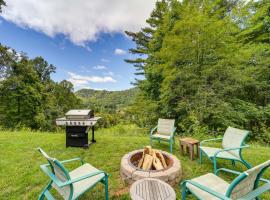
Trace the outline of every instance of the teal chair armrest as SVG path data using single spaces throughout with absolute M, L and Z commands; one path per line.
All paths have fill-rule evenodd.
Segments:
M 48 167 L 51 165 L 47 164 L 43 164 L 45 165 L 40 165 L 40 167 L 44 173 L 48 175 L 55 184 L 59 187 L 63 187 L 67 185 L 69 185 L 76 182 L 83 180 L 87 178 L 89 178 L 93 176 L 95 176 L 99 174 L 105 174 L 103 175 L 108 176 L 110 175 L 103 171 L 98 171 L 91 173 L 88 174 L 74 179 L 63 182 L 58 179 L 50 169 L 49 171 Z
M 61 164 L 66 163 L 77 161 L 80 161 L 82 165 L 84 162 L 85 161 L 81 158 L 72 158 L 74 159 L 62 160 L 64 161 L 59 161 Z
M 150 135 L 151 136 L 152 136 L 154 132 L 157 128 L 159 126 L 154 127 L 152 130 L 151 128 Z
M 75 179 L 69 180 L 65 182 L 60 181 L 50 169 L 47 168 L 51 165 L 47 164 L 43 164 L 45 165 L 40 165 L 40 167 L 44 173 L 48 175 L 55 184 L 59 187 L 63 187 L 67 185 L 69 185 L 76 182 L 83 180 L 87 178 L 89 178 L 93 176 L 95 176 L 99 174 L 103 174 L 102 173 L 106 176 L 108 176 L 108 174 L 103 171 L 98 171 L 91 173 L 88 174 L 77 178 Z
M 181 185 L 185 187 L 183 188 L 187 187 L 185 185 L 188 183 L 204 191 L 213 195 L 218 198 L 222 199 L 223 200 L 230 200 L 232 199 L 225 196 L 224 195 L 217 192 L 213 190 L 212 189 L 198 183 L 194 181 L 190 180 L 187 180 L 181 183 Z
M 200 142 L 200 146 L 203 146 L 201 145 L 207 142 L 218 141 L 224 139 L 222 138 L 212 138 L 214 139 L 210 139 L 204 140 Z
M 41 170 L 47 175 L 48 175 L 53 182 L 58 186 L 61 187 L 60 185 L 61 185 L 64 183 L 58 179 L 53 172 L 49 169 L 47 168 L 51 165 L 47 164 L 42 164 L 44 165 L 40 165 Z
M 244 148 L 248 148 L 249 146 L 250 145 L 246 145 L 244 146 L 232 148 L 228 148 L 222 149 L 218 151 L 214 154 L 214 158 L 216 158 L 218 154 L 225 151 L 238 150 Z

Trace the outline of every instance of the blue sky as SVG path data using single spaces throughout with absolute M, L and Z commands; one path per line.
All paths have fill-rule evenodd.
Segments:
M 51 64 L 56 65 L 56 73 L 52 75 L 53 80 L 58 81 L 65 79 L 73 83 L 76 90 L 83 88 L 87 88 L 113 90 L 122 90 L 134 87 L 131 83 L 134 79 L 134 67 L 124 62 L 124 58 L 129 58 L 133 55 L 128 54 L 128 49 L 135 45 L 132 41 L 123 34 L 124 30 L 136 31 L 145 25 L 145 20 L 150 13 L 154 4 L 152 0 L 148 5 L 148 8 L 137 7 L 134 11 L 129 5 L 118 7 L 116 6 L 112 7 L 108 6 L 108 1 L 96 0 L 94 5 L 83 1 L 81 5 L 70 5 L 64 10 L 71 9 L 73 13 L 59 12 L 57 17 L 50 17 L 54 9 L 59 11 L 58 5 L 51 0 L 46 4 L 34 3 L 39 1 L 25 0 L 27 1 L 7 0 L 8 7 L 4 8 L 0 21 L 0 43 L 11 47 L 18 51 L 23 51 L 31 58 L 38 56 L 42 56 Z M 129 2 L 142 7 L 143 0 L 137 1 L 133 0 Z M 96 9 L 108 9 L 112 8 L 100 17 L 100 13 Z M 65 1 L 58 0 L 58 4 L 66 6 Z M 125 1 L 114 0 L 114 4 L 122 3 Z M 89 8 L 97 13 L 88 13 Z M 129 12 L 131 16 L 126 16 Z M 75 16 L 70 19 L 70 15 Z M 140 14 L 137 17 L 136 13 Z

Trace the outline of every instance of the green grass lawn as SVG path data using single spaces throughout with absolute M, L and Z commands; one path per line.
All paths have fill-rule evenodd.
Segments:
M 39 167 L 40 164 L 46 163 L 46 161 L 35 148 L 39 147 L 43 148 L 48 154 L 61 160 L 68 159 L 75 157 L 80 157 L 94 166 L 111 174 L 109 181 L 109 190 L 111 199 L 129 199 L 128 190 L 127 186 L 122 181 L 119 174 L 120 162 L 122 156 L 128 152 L 142 147 L 149 144 L 149 138 L 145 131 L 134 126 L 118 126 L 107 129 L 101 129 L 96 132 L 96 137 L 97 143 L 93 145 L 88 149 L 65 147 L 65 135 L 60 133 L 34 133 L 25 131 L 15 132 L 10 132 L 4 131 L 0 132 L 0 199 L 36 199 L 41 191 L 48 181 L 48 177 L 43 173 Z M 212 165 L 206 158 L 201 166 L 197 161 L 190 161 L 187 157 L 179 156 L 178 138 L 174 148 L 174 153 L 181 161 L 183 172 L 183 179 L 189 179 L 212 171 Z M 245 159 L 253 165 L 255 165 L 270 159 L 270 148 L 254 144 L 248 149 L 243 151 Z M 99 186 L 85 194 L 81 199 L 104 199 L 103 185 L 100 184 Z M 154 148 L 157 148 L 168 151 L 170 147 L 165 143 L 155 143 Z M 230 162 L 218 162 L 225 167 L 232 168 Z M 229 181 L 234 177 L 223 174 L 221 176 Z M 268 192 L 260 199 L 270 199 L 270 193 Z M 175 190 L 180 199 L 180 194 L 179 187 L 175 186 Z M 243 170 L 242 166 L 237 163 L 236 170 Z M 270 178 L 269 170 L 266 174 L 265 178 Z M 77 166 L 74 164 L 67 167 L 71 169 Z

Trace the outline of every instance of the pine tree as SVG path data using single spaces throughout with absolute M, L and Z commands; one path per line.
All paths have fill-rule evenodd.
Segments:
M 245 42 L 250 42 L 263 43 L 270 44 L 270 1 L 268 0 L 260 0 L 256 1 L 251 1 L 244 7 L 246 15 L 244 16 L 246 20 L 245 19 L 244 25 L 243 23 L 244 28 L 240 36 L 244 39 Z
M 142 28 L 142 30 L 136 33 L 132 32 L 126 31 L 126 34 L 132 38 L 132 39 L 136 44 L 136 48 L 132 48 L 128 50 L 130 53 L 138 56 L 137 58 L 133 59 L 126 59 L 125 62 L 133 64 L 137 71 L 136 75 L 145 75 L 145 65 L 146 65 L 149 58 L 148 57 L 151 53 L 152 52 L 158 49 L 158 45 L 154 47 L 149 44 L 155 39 L 156 43 L 161 43 L 161 41 L 158 41 L 155 37 L 154 39 L 154 34 L 156 33 L 160 26 L 161 25 L 164 14 L 167 10 L 168 4 L 165 0 L 160 1 L 162 2 L 156 2 L 156 7 L 152 12 L 150 17 L 147 21 L 148 27 Z

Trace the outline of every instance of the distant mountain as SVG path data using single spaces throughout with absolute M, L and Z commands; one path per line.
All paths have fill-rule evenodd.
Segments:
M 78 91 L 75 93 L 77 96 L 83 100 L 84 107 L 90 108 L 96 110 L 94 111 L 103 112 L 114 112 L 125 109 L 125 108 L 133 102 L 135 97 L 138 92 L 138 88 L 134 88 L 130 89 L 121 91 L 112 91 L 100 90 L 86 89 L 82 89 Z

